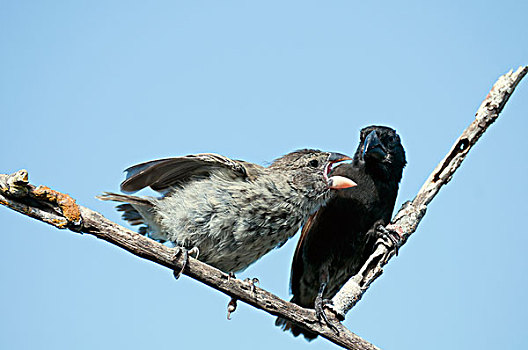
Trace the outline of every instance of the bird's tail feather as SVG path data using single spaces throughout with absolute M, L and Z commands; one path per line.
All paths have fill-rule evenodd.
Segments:
M 140 197 L 131 195 L 126 195 L 115 193 L 109 192 L 105 192 L 101 195 L 95 197 L 104 201 L 113 201 L 126 203 L 134 205 L 141 205 L 147 207 L 152 207 L 153 205 L 152 201 L 147 198 Z
M 135 196 L 106 192 L 101 195 L 96 197 L 101 200 L 108 201 L 114 201 L 124 203 L 117 206 L 117 210 L 123 212 L 122 218 L 127 221 L 132 225 L 145 225 L 138 228 L 138 233 L 149 236 L 154 239 L 164 241 L 166 238 L 161 232 L 158 226 L 157 221 L 153 214 L 152 208 L 154 207 L 153 199 L 146 198 Z
M 128 221 L 130 225 L 135 225 L 146 224 L 145 220 L 144 219 L 141 215 L 132 205 L 127 203 L 126 203 L 121 204 L 116 206 L 117 211 L 123 212 L 122 217 L 124 220 Z

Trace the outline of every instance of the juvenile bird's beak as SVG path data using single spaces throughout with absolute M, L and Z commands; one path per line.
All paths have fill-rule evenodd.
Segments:
M 355 182 L 348 178 L 341 176 L 332 176 L 327 179 L 328 185 L 330 189 L 343 189 L 353 187 L 358 185 Z M 331 153 L 328 161 L 328 165 L 325 174 L 325 178 L 330 172 L 331 168 L 333 164 L 344 161 L 353 159 L 343 154 L 337 153 Z
M 374 159 L 379 160 L 384 159 L 387 155 L 387 153 L 381 142 L 378 137 L 376 131 L 372 131 L 366 138 L 364 143 L 363 150 L 363 155 L 362 153 L 363 159 L 367 155 L 374 158 Z
M 342 176 L 333 176 L 328 179 L 328 184 L 330 189 L 343 189 L 353 187 L 358 185 L 353 181 L 352 180 Z

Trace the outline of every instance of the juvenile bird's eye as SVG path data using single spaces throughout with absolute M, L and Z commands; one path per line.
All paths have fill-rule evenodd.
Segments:
M 319 163 L 318 160 L 314 159 L 315 160 L 311 160 L 309 163 L 310 166 L 314 167 L 318 167 Z

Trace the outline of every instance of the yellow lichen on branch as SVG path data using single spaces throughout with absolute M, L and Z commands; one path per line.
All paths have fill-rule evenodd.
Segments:
M 68 195 L 51 189 L 49 187 L 40 185 L 30 193 L 34 196 L 34 197 L 48 202 L 50 203 L 57 204 L 61 211 L 63 215 L 67 220 L 67 222 L 78 226 L 81 222 L 81 214 L 79 208 L 76 203 L 75 199 Z

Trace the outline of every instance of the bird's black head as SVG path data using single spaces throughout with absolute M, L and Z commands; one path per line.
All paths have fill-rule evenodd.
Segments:
M 356 185 L 353 181 L 347 178 L 340 176 L 334 176 L 328 177 L 334 163 L 353 159 L 340 153 L 326 152 L 310 149 L 304 149 L 289 153 L 277 159 L 270 165 L 269 169 L 290 173 L 293 187 L 300 188 L 312 189 L 319 193 L 330 189 L 338 189 L 351 187 Z
M 354 157 L 354 162 L 364 162 L 366 169 L 374 175 L 385 178 L 397 179 L 398 183 L 401 179 L 403 170 L 406 164 L 405 152 L 399 136 L 394 129 L 383 126 L 369 126 L 362 129 L 360 133 L 360 143 Z

